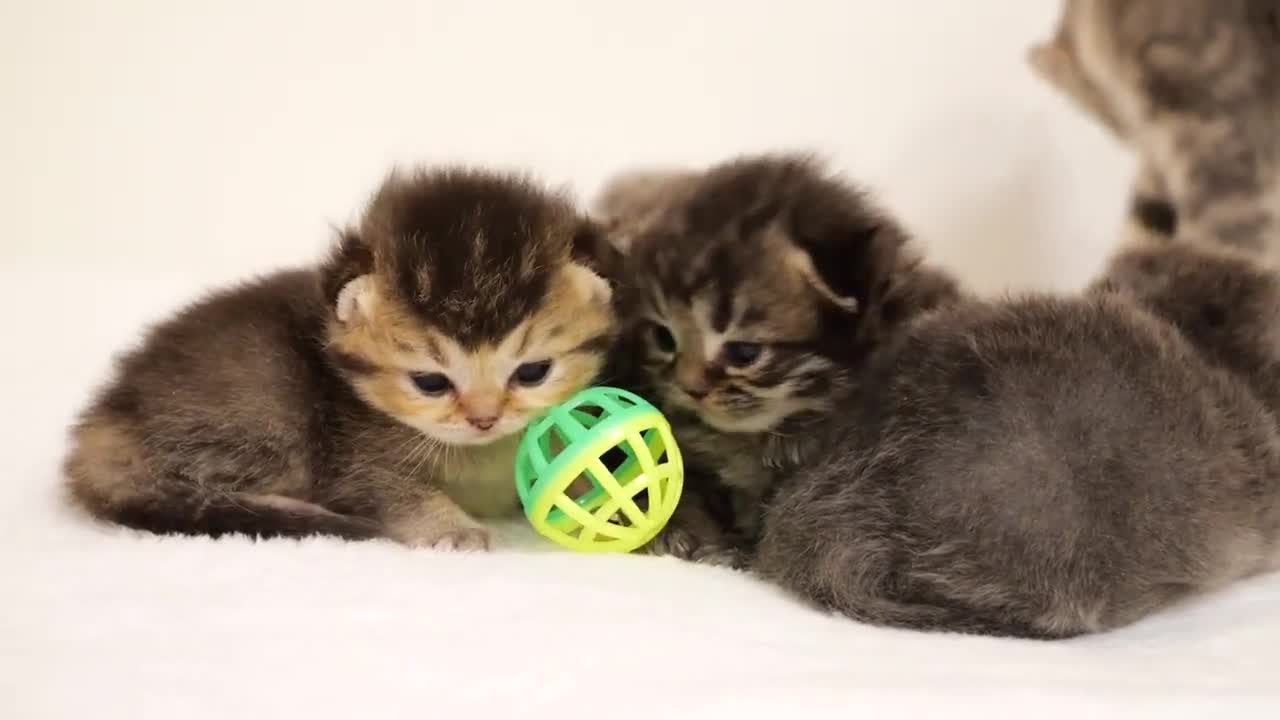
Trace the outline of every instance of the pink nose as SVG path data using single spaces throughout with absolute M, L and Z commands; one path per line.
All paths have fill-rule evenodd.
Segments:
M 467 416 L 466 421 L 472 426 L 483 431 L 487 431 L 497 424 L 499 418 L 495 416 L 491 416 L 477 417 Z

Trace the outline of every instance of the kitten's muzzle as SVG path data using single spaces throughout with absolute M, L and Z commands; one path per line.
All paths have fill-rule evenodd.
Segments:
M 708 369 L 705 364 L 693 359 L 683 360 L 677 365 L 676 378 L 679 389 L 695 402 L 701 401 L 710 393 L 712 385 Z
M 495 415 L 482 416 L 478 417 L 469 415 L 465 417 L 467 423 L 478 430 L 485 431 L 491 430 L 498 422 L 500 418 Z
M 709 393 L 709 387 L 704 386 L 700 387 L 681 387 L 682 391 L 691 399 L 695 401 L 702 401 Z

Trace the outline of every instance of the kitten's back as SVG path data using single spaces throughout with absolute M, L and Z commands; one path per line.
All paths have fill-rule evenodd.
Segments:
M 103 389 L 72 431 L 73 449 L 66 463 L 71 498 L 94 515 L 160 533 L 197 531 L 214 535 L 236 532 L 266 536 L 320 533 L 360 538 L 378 535 L 377 524 L 343 516 L 287 496 L 307 494 L 312 468 L 328 450 L 322 429 L 334 420 L 323 415 L 335 395 L 350 392 L 323 363 L 324 306 L 316 274 L 305 270 L 272 275 L 217 293 L 184 309 L 175 317 L 153 328 L 140 346 L 120 359 L 116 379 Z M 228 492 L 207 494 L 200 487 L 226 487 Z M 235 493 L 236 488 L 252 489 L 252 493 Z
M 994 304 L 974 303 L 943 309 L 923 321 L 868 374 L 830 454 L 783 485 L 767 514 L 757 570 L 810 599 L 864 621 L 910 627 L 1043 637 L 1067 636 L 1124 625 L 1172 601 L 1275 565 L 1280 527 L 1280 435 L 1274 415 L 1239 377 L 1206 361 L 1202 351 L 1170 325 L 1120 294 L 1100 294 L 1080 300 L 1033 299 Z

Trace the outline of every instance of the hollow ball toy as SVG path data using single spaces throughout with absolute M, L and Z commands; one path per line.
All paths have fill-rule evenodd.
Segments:
M 528 519 L 539 533 L 564 547 L 585 552 L 630 552 L 648 543 L 670 519 L 682 494 L 684 465 L 667 419 L 653 406 L 633 393 L 610 387 L 586 388 L 529 425 L 516 452 L 515 475 L 518 495 Z

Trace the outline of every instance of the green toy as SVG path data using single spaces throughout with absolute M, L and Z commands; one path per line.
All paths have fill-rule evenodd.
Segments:
M 682 493 L 684 465 L 667 420 L 654 406 L 632 393 L 611 387 L 591 387 L 560 404 L 528 427 L 516 453 L 515 476 L 518 494 L 528 519 L 539 533 L 565 547 L 585 552 L 630 552 L 648 543 L 670 519 Z

